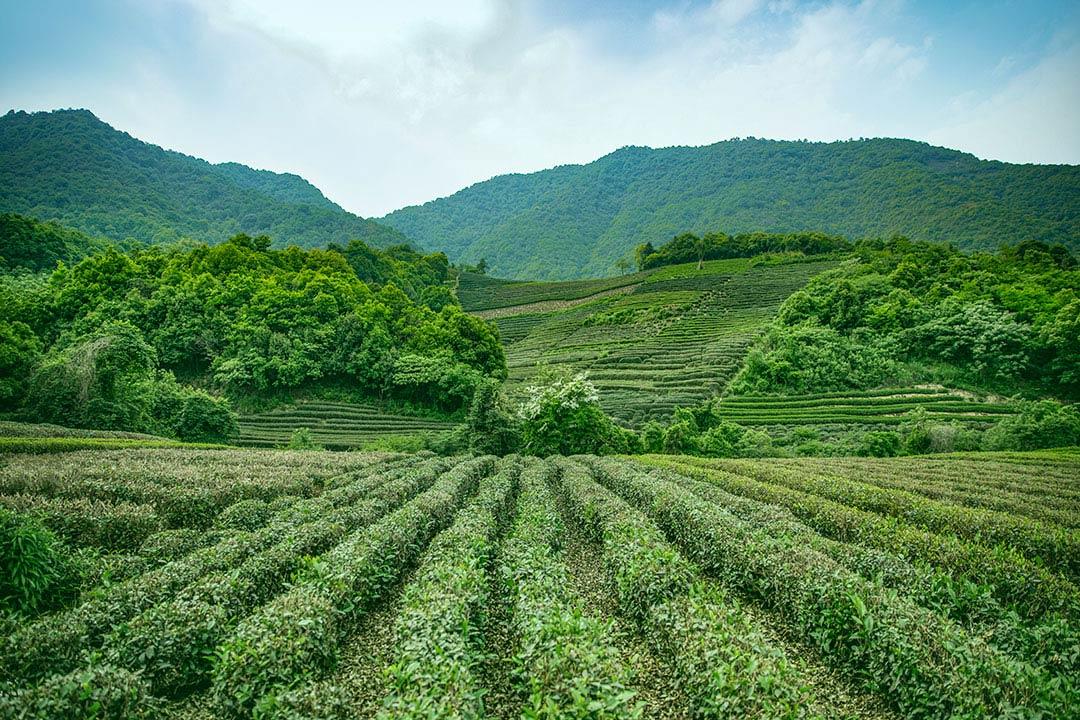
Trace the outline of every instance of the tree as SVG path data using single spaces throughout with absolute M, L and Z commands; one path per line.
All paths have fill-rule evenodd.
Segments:
M 651 242 L 645 242 L 647 243 L 637 245 L 634 251 L 634 255 L 637 266 L 639 270 L 645 270 L 648 266 L 649 258 L 656 252 Z
M 974 303 L 961 305 L 954 303 L 945 306 L 941 315 L 915 331 L 916 336 L 926 339 L 930 352 L 948 361 L 969 369 L 976 378 L 985 382 L 1000 383 L 1015 381 L 1025 372 L 1033 339 L 1030 327 L 1019 322 L 1009 313 L 996 308 L 988 301 L 983 300 Z
M 21 403 L 26 391 L 26 383 L 42 351 L 41 343 L 27 324 L 17 321 L 0 321 L 0 407 L 14 407 Z
M 493 380 L 486 380 L 479 385 L 474 394 L 465 423 L 466 444 L 470 451 L 481 454 L 505 455 L 514 451 L 519 443 L 517 421 L 504 405 L 499 384 Z
M 155 358 L 154 352 L 135 327 L 128 323 L 113 323 L 95 332 L 76 338 L 66 348 L 51 351 L 43 360 L 31 379 L 26 409 L 38 420 L 81 427 L 92 427 L 108 429 L 148 429 L 151 424 L 149 414 Z
M 1080 394 L 1080 299 L 1076 299 L 1063 307 L 1055 314 L 1053 321 L 1047 324 L 1044 331 L 1046 345 L 1054 352 L 1049 368 L 1056 376 L 1059 382 L 1073 394 Z
M 481 258 L 475 267 L 476 267 L 476 272 L 481 275 L 486 275 L 488 269 L 488 265 L 485 258 Z
M 632 452 L 640 449 L 640 441 L 633 432 L 618 427 L 600 408 L 596 389 L 584 373 L 550 375 L 526 389 L 525 398 L 518 407 L 517 414 L 520 423 L 523 452 L 540 456 L 556 454 L 568 455 L 582 453 L 603 454 L 617 452 Z

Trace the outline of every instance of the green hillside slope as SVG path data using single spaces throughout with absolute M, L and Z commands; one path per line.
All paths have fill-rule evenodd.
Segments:
M 536 173 L 499 176 L 424 205 L 399 209 L 381 220 L 421 243 L 441 249 L 456 261 L 475 262 L 484 257 L 495 275 L 515 278 L 564 279 L 614 274 L 615 264 L 642 241 L 664 242 L 677 233 L 721 230 L 731 233 L 759 230 L 786 232 L 811 228 L 852 238 L 901 234 L 916 239 L 950 242 L 964 248 L 994 249 L 1003 243 L 1034 239 L 1080 248 L 1080 166 L 1020 165 L 980 160 L 969 154 L 907 140 L 881 139 L 827 143 L 751 140 L 731 140 L 704 147 L 623 148 L 588 164 L 562 166 Z
M 108 240 L 93 238 L 81 232 L 54 222 L 43 222 L 14 213 L 0 213 L 0 268 L 5 269 L 25 268 L 34 271 L 51 271 L 60 261 L 71 262 L 112 245 L 131 246 L 132 242 L 114 243 Z
M 771 263 L 740 259 L 706 262 L 700 271 L 695 264 L 670 266 L 622 278 L 629 284 L 611 286 L 615 282 L 583 281 L 576 283 L 514 283 L 500 296 L 498 283 L 487 283 L 461 292 L 464 306 L 497 323 L 506 351 L 511 389 L 526 383 L 547 367 L 587 370 L 600 392 L 601 405 L 618 420 L 634 425 L 669 416 L 676 407 L 696 404 L 718 393 L 742 364 L 748 345 L 769 322 L 781 302 L 815 275 L 837 264 L 835 260 Z M 521 305 L 497 307 L 512 291 L 524 289 L 518 295 Z
M 443 420 L 405 415 L 385 411 L 371 405 L 313 400 L 302 400 L 293 405 L 285 405 L 266 412 L 241 417 L 239 422 L 240 432 L 238 444 L 264 447 L 287 446 L 294 431 L 304 428 L 309 430 L 313 441 L 329 449 L 341 450 L 362 448 L 368 443 L 382 438 L 412 436 L 419 433 L 432 434 L 444 434 L 456 428 L 456 423 Z
M 0 211 L 16 212 L 43 220 L 55 220 L 93 236 L 156 242 L 190 238 L 215 244 L 238 232 L 270 235 L 276 243 L 312 247 L 358 239 L 380 246 L 407 242 L 401 233 L 373 221 L 357 217 L 332 202 L 300 176 L 256 170 L 232 162 L 219 165 L 147 144 L 109 126 L 84 109 L 43 113 L 10 112 L 0 118 Z

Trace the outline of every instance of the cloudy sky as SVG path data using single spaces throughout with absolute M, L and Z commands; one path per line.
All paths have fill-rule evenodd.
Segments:
M 1017 162 L 1080 163 L 1080 3 L 1075 0 L 882 0 L 850 1 L 739 0 L 648 2 L 638 0 L 522 1 L 457 0 L 370 2 L 343 0 L 0 0 L 0 111 L 87 107 L 105 121 L 140 138 L 216 162 L 234 160 L 256 167 L 301 174 L 346 208 L 369 217 L 437 197 L 493 175 L 588 161 L 624 145 L 698 145 L 743 136 L 825 140 L 878 136 L 909 137 L 969 151 L 981 157 Z

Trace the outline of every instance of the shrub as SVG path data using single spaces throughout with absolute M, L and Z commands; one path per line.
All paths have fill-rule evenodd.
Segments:
M 860 439 L 856 453 L 861 456 L 880 457 L 892 457 L 899 454 L 901 447 L 901 438 L 897 432 L 889 431 L 870 431 L 863 434 Z
M 36 519 L 0 509 L 0 612 L 29 616 L 57 606 L 72 597 L 78 588 L 78 568 L 68 551 L 52 532 L 47 529 Z
M 179 385 L 170 373 L 158 373 L 151 413 L 155 419 L 157 432 L 188 442 L 227 443 L 234 439 L 239 433 L 236 417 L 227 399 L 213 396 L 204 391 Z
M 480 454 L 504 455 L 514 451 L 520 443 L 518 424 L 510 411 L 504 407 L 498 383 L 488 380 L 478 386 L 472 400 L 463 430 L 467 435 L 467 443 L 470 451 Z
M 287 448 L 293 450 L 324 450 L 323 446 L 315 442 L 314 438 L 311 432 L 308 428 L 298 428 L 292 433 Z
M 159 717 L 162 709 L 159 702 L 151 696 L 148 684 L 137 674 L 107 665 L 87 667 L 65 675 L 52 676 L 38 686 L 14 691 L 7 694 L 0 693 L 0 716 L 39 720 L 139 720 Z
M 13 407 L 18 405 L 24 397 L 27 381 L 41 353 L 41 343 L 28 325 L 18 321 L 11 322 L 0 320 L 0 407 Z
M 835 391 L 879 386 L 897 373 L 896 347 L 890 340 L 868 333 L 857 333 L 851 336 L 843 335 L 834 329 L 809 322 L 792 327 L 775 325 L 764 338 L 760 346 L 749 353 L 744 367 L 728 387 L 730 391 L 739 394 L 769 392 L 801 393 Z
M 213 541 L 213 536 L 208 536 L 205 532 L 191 528 L 178 528 L 159 531 L 148 536 L 143 542 L 139 549 L 140 556 L 155 562 L 161 562 L 179 558 L 200 547 Z
M 599 406 L 597 390 L 584 373 L 574 375 L 556 374 L 526 389 L 526 396 L 519 406 L 517 413 L 521 426 L 522 450 L 528 454 L 542 456 L 558 454 L 567 455 L 582 453 L 602 454 L 636 452 L 641 446 L 635 434 L 617 426 Z
M 1029 450 L 1042 448 L 1061 447 L 1080 444 L 1080 412 L 1072 405 L 1065 405 L 1048 400 L 1037 402 L 1025 402 L 1020 404 L 1020 412 L 1004 419 L 987 431 L 984 437 L 984 450 Z
M 266 524 L 272 515 L 271 507 L 264 501 L 259 499 L 246 499 L 235 503 L 224 509 L 215 519 L 215 524 L 220 528 L 226 529 L 255 530 Z

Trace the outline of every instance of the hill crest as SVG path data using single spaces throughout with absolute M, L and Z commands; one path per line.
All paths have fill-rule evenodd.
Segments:
M 616 263 L 641 242 L 663 243 L 678 233 L 818 230 L 853 238 L 899 234 L 915 239 L 952 242 L 966 249 L 996 249 L 1001 243 L 1033 239 L 1080 248 L 1080 165 L 1014 165 L 912 140 L 881 138 L 826 142 L 767 140 L 747 137 L 701 146 L 623 147 L 586 164 L 569 164 L 531 173 L 506 174 L 469 186 L 450 196 L 397 210 L 380 219 L 422 243 L 435 244 L 453 260 L 474 263 L 484 257 L 493 272 L 506 277 L 555 280 L 614 274 Z
M 0 210 L 56 221 L 89 234 L 120 240 L 131 238 L 146 242 L 161 242 L 189 238 L 215 244 L 238 232 L 270 235 L 277 245 L 294 244 L 307 248 L 357 239 L 379 246 L 409 242 L 400 232 L 347 212 L 300 175 L 256 169 L 233 162 L 215 163 L 140 140 L 109 125 L 84 108 L 41 112 L 11 111 L 0 117 Z

